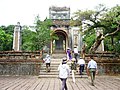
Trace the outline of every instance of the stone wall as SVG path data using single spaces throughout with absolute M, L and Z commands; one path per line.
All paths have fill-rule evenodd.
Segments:
M 41 64 L 43 60 L 42 61 L 43 52 L 41 51 L 30 52 L 14 51 L 1 51 L 0 54 L 0 75 L 39 75 L 40 69 Z
M 120 74 L 120 63 L 98 63 L 98 67 L 99 75 L 107 74 L 111 75 L 115 75 Z
M 40 70 L 40 66 L 41 64 L 40 63 L 28 62 L 23 62 L 21 63 L 0 63 L 0 75 L 38 75 Z
M 88 57 L 91 56 L 93 56 L 94 59 L 97 63 L 98 67 L 99 75 L 107 74 L 111 75 L 115 75 L 120 74 L 120 59 L 119 55 L 117 55 L 114 53 L 111 54 L 110 52 L 109 54 L 107 53 L 103 54 L 95 54 L 89 55 L 91 54 L 87 55 L 89 54 L 85 55 L 86 56 L 85 61 L 86 59 L 86 63 L 88 63 L 89 59 Z
M 98 71 L 98 75 L 116 75 L 120 74 L 120 63 L 97 63 L 98 69 L 97 67 Z M 87 63 L 86 64 L 87 66 Z

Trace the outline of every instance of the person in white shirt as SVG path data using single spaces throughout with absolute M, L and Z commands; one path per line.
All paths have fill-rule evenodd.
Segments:
M 78 61 L 79 68 L 79 72 L 81 76 L 82 77 L 84 70 L 85 65 L 85 61 L 81 56 L 80 59 Z
M 51 58 L 49 54 L 47 54 L 44 60 L 46 64 L 46 72 L 50 72 L 50 68 Z
M 58 69 L 59 73 L 59 78 L 61 79 L 62 83 L 62 90 L 65 90 L 63 89 L 68 90 L 67 86 L 66 81 L 70 74 L 70 70 L 68 65 L 66 64 L 67 62 L 67 58 L 63 58 L 62 61 L 63 62 L 59 65 Z
M 78 58 L 77 60 L 78 56 L 78 51 L 77 46 L 74 46 L 74 58 L 76 59 L 76 63 L 78 62 Z
M 90 72 L 91 82 L 94 87 L 94 85 L 95 76 L 97 69 L 97 65 L 96 61 L 94 61 L 93 57 L 90 57 L 90 61 L 88 63 L 87 67 L 87 71 L 89 71 Z

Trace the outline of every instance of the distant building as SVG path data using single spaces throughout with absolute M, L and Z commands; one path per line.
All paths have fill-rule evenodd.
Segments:
M 78 51 L 81 52 L 82 50 L 83 43 L 82 40 L 83 37 L 80 32 L 79 23 L 75 23 L 75 25 L 74 26 L 70 26 L 70 19 L 71 21 L 70 14 L 70 8 L 68 7 L 61 7 L 51 6 L 53 7 L 49 7 L 49 19 L 53 20 L 52 21 L 52 24 L 50 28 L 50 29 L 54 31 L 57 36 L 58 36 L 59 40 L 52 40 L 50 44 L 46 47 L 43 49 L 45 49 L 51 53 L 62 52 L 66 52 L 66 51 L 69 46 L 73 52 L 74 46 L 77 46 L 78 47 Z M 19 21 L 18 24 L 15 26 L 14 31 L 13 49 L 16 51 L 20 51 L 21 49 L 21 32 L 20 34 L 21 30 L 21 27 Z M 102 40 L 102 43 L 97 50 L 98 51 L 104 51 L 104 45 Z M 33 31 L 35 31 L 35 26 L 28 26 L 29 29 Z M 83 31 L 87 30 L 84 28 L 84 24 L 82 24 L 82 31 Z M 22 26 L 22 29 L 25 29 L 26 27 L 27 26 Z
M 79 28 L 77 26 L 75 27 L 70 27 L 70 19 L 71 21 L 70 14 L 70 8 L 68 7 L 57 7 L 53 6 L 49 8 L 49 19 L 51 19 L 53 23 L 52 27 L 51 25 L 51 30 L 54 30 L 55 34 L 59 37 L 59 40 L 55 40 L 51 41 L 50 47 L 51 53 L 62 51 L 66 51 L 68 47 L 72 49 L 73 51 L 74 46 L 77 45 L 79 50 L 80 51 L 81 51 L 82 43 L 82 37 L 81 37 Z

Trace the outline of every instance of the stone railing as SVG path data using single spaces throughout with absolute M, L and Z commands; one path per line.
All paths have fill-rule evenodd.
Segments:
M 86 54 L 85 57 L 86 63 L 88 63 L 89 59 L 88 57 L 91 56 L 93 56 L 95 61 L 97 62 L 98 66 L 98 70 L 100 75 L 103 74 L 120 74 L 120 59 L 119 55 L 112 52 L 101 52 L 103 53 L 98 52 L 100 53 L 90 54 Z
M 30 52 L 16 51 L 0 51 L 0 75 L 38 75 L 39 73 L 41 64 L 43 60 L 42 59 L 43 52 L 41 51 Z

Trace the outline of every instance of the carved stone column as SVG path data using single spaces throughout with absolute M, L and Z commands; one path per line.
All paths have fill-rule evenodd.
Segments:
M 20 34 L 21 30 L 20 22 L 18 22 L 16 26 L 15 24 L 14 32 L 13 43 L 13 50 L 16 51 L 20 51 L 21 50 L 20 45 L 21 47 L 21 32 Z
M 81 51 L 82 45 L 82 38 L 80 32 L 79 28 L 80 29 L 79 27 L 73 27 L 71 28 L 72 32 L 71 30 L 72 36 L 72 48 L 73 50 L 74 46 L 77 46 L 78 47 L 78 51 Z

